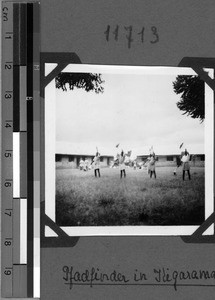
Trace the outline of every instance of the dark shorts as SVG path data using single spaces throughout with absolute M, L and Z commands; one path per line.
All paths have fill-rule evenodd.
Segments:
M 189 162 L 184 162 L 183 165 L 183 171 L 189 171 L 190 169 L 190 167 Z

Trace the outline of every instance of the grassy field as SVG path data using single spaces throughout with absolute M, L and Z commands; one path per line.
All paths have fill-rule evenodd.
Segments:
M 182 179 L 182 172 L 181 167 L 175 177 L 173 174 L 174 167 L 156 167 L 157 179 L 150 178 L 146 170 L 140 170 L 126 169 L 126 178 L 120 179 L 119 173 L 119 169 L 113 169 L 107 168 L 101 169 L 101 178 L 95 178 L 93 170 L 86 172 L 75 169 L 56 169 L 56 220 L 58 225 L 65 226 L 85 226 L 128 225 L 197 225 L 202 223 L 204 219 L 204 167 L 191 167 L 191 181 L 186 177 L 184 182 Z

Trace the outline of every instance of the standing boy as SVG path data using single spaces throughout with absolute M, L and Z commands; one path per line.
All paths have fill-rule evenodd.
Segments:
M 97 176 L 97 172 L 99 177 L 100 177 L 100 154 L 97 150 L 96 155 L 93 160 L 94 164 L 94 172 L 96 178 Z
M 191 179 L 190 170 L 190 166 L 189 162 L 190 156 L 188 152 L 187 153 L 187 149 L 185 149 L 185 151 L 183 155 L 181 161 L 182 161 L 183 177 L 182 175 L 184 181 L 185 179 L 185 171 L 187 171 L 189 179 L 190 181 Z
M 155 165 L 156 160 L 155 155 L 155 153 L 151 154 L 150 154 L 149 169 L 150 174 L 150 178 L 152 178 L 153 173 L 154 174 L 154 178 L 156 178 Z
M 119 159 L 120 173 L 120 178 L 122 178 L 123 174 L 125 178 L 126 177 L 125 166 L 125 155 L 123 150 L 122 149 Z

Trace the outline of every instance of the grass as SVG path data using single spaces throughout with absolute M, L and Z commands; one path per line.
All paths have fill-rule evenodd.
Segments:
M 173 175 L 173 167 L 157 167 L 156 171 L 157 175 L 156 179 L 150 178 L 145 170 L 140 170 L 126 169 L 126 178 L 120 179 L 119 173 L 119 169 L 113 169 L 107 168 L 101 169 L 101 178 L 95 178 L 93 170 L 86 172 L 73 169 L 56 169 L 56 220 L 58 225 L 63 226 L 90 226 L 143 225 L 200 225 L 204 220 L 204 167 L 192 167 L 191 172 L 192 180 L 182 181 L 181 168 L 176 176 Z

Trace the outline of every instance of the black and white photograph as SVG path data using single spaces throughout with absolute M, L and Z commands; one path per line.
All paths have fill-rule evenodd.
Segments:
M 156 228 L 163 229 L 168 227 L 183 228 L 188 227 L 192 228 L 203 223 L 208 210 L 210 210 L 210 196 L 207 191 L 206 178 L 213 179 L 206 176 L 206 163 L 212 166 L 213 162 L 208 154 L 207 133 L 212 129 L 210 123 L 210 95 L 205 84 L 193 70 L 176 68 L 111 67 L 111 66 L 93 68 L 81 66 L 80 71 L 72 71 L 75 67 L 68 67 L 56 77 L 48 93 L 50 98 L 55 101 L 52 118 L 53 125 L 47 133 L 53 136 L 52 150 L 54 162 L 53 173 L 55 184 L 55 208 L 53 217 L 58 225 L 63 227 L 86 228 L 118 228 L 131 229 L 138 233 L 144 228 L 150 228 L 156 235 Z M 55 94 L 55 100 L 50 96 Z

